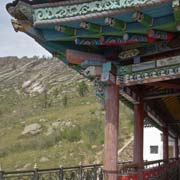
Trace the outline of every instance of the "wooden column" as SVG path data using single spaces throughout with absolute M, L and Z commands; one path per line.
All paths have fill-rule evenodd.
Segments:
M 168 161 L 169 157 L 169 152 L 168 137 L 168 129 L 169 128 L 165 127 L 163 129 L 163 159 L 167 161 Z
M 168 162 L 169 156 L 169 152 L 168 137 L 168 129 L 165 125 L 165 127 L 163 127 L 163 161 L 164 159 L 167 164 Z M 169 172 L 165 171 L 164 180 L 168 180 L 168 173 Z
M 134 105 L 134 153 L 133 157 L 134 163 L 138 165 L 139 168 L 138 169 L 139 175 L 138 180 L 142 180 L 143 176 L 142 178 L 141 170 L 143 169 L 143 147 L 144 125 L 144 103 L 143 98 L 141 98 L 140 103 Z
M 119 88 L 117 85 L 113 84 L 114 85 L 108 85 L 106 89 L 106 102 L 105 106 L 106 112 L 105 131 L 105 140 L 104 161 L 105 179 L 108 180 L 117 180 L 117 176 L 116 171 L 117 171 L 118 153 L 118 132 L 119 126 L 118 128 L 119 122 Z
M 142 98 L 139 104 L 135 104 L 134 107 L 134 153 L 133 160 L 134 158 L 134 163 L 138 164 L 138 166 L 143 167 L 143 141 L 144 131 L 143 133 L 144 129 L 144 104 Z
M 178 139 L 178 135 L 175 139 L 175 158 L 178 159 L 179 157 L 179 150 Z

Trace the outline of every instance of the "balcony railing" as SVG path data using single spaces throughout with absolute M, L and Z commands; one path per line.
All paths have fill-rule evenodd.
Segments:
M 166 178 L 164 177 L 168 177 L 168 180 L 176 180 L 179 175 L 180 165 L 180 161 L 175 159 L 170 159 L 168 162 L 163 160 L 147 162 L 144 162 L 144 166 L 145 167 L 140 169 L 137 165 L 130 162 L 122 163 L 118 163 L 119 167 L 117 172 L 108 172 L 104 171 L 102 165 L 100 164 L 86 166 L 70 167 L 65 167 L 50 169 L 39 169 L 35 168 L 34 170 L 26 171 L 0 171 L 0 180 L 104 180 L 104 175 L 107 173 L 117 173 L 118 175 L 118 179 L 121 180 L 138 180 L 138 176 L 140 172 L 141 173 L 143 178 L 143 180 L 162 180 Z
M 2 171 L 0 173 L 0 180 L 86 180 L 90 179 L 95 180 L 103 180 L 103 176 L 102 165 L 92 165 L 88 166 L 83 166 L 73 167 L 69 167 L 63 168 L 65 167 L 50 169 L 36 169 L 28 171 L 8 171 L 10 172 Z
M 142 178 L 143 176 L 143 180 L 163 180 L 167 179 L 170 180 L 174 180 L 178 179 L 180 171 L 180 160 L 174 159 L 170 159 L 167 161 L 163 160 L 151 161 L 144 162 L 144 167 L 139 167 L 135 164 L 132 163 L 127 165 L 128 166 L 120 167 L 119 169 L 119 173 L 118 180 L 138 180 L 140 173 Z

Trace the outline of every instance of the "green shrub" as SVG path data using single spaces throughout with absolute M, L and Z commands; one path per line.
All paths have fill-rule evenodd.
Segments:
M 78 89 L 77 89 L 80 96 L 83 97 L 85 96 L 88 91 L 88 85 L 83 81 L 78 84 Z
M 67 95 L 64 95 L 62 99 L 62 103 L 64 107 L 66 107 L 68 103 L 68 99 Z
M 79 127 L 75 127 L 73 128 L 65 129 L 62 133 L 62 139 L 65 140 L 69 141 L 70 142 L 75 142 L 80 140 L 81 138 L 81 132 Z
M 0 151 L 0 157 L 5 156 L 7 152 L 11 152 L 11 153 L 27 151 L 31 150 L 46 149 L 51 147 L 57 144 L 61 141 L 65 140 L 71 142 L 75 142 L 80 140 L 81 138 L 81 132 L 79 127 L 72 127 L 74 128 L 69 128 L 62 131 L 58 130 L 56 130 L 51 134 L 49 136 L 45 136 L 33 137 L 33 139 L 27 139 L 26 143 L 18 142 L 10 146 L 5 150 Z
M 0 149 L 0 158 L 4 157 L 9 154 L 7 152 L 5 149 L 4 149 Z
M 104 140 L 103 129 L 103 123 L 102 121 L 95 118 L 96 119 L 91 119 L 91 121 L 85 124 L 84 123 L 83 129 L 86 137 L 87 137 L 90 144 L 95 143 L 102 144 Z

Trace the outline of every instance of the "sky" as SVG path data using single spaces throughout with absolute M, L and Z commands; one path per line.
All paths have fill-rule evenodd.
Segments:
M 31 38 L 25 34 L 21 32 L 16 33 L 13 28 L 11 24 L 11 20 L 12 18 L 7 12 L 5 6 L 8 3 L 14 1 L 12 0 L 0 0 L 0 57 L 11 56 L 16 56 L 21 57 L 25 56 L 32 57 L 36 55 L 36 56 L 40 56 L 40 57 L 44 55 L 47 56 L 51 56 L 49 53 L 36 42 Z

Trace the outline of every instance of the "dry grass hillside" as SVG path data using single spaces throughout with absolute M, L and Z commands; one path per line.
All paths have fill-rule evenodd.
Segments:
M 7 57 L 5 58 L 0 58 L 0 147 L 0 162 L 4 170 L 9 170 L 32 169 L 35 163 L 41 168 L 65 166 L 82 164 L 101 163 L 103 154 L 103 140 L 104 112 L 94 96 L 92 84 L 81 76 L 57 60 L 53 59 L 40 59 L 36 57 L 28 58 Z M 121 102 L 121 118 L 120 127 L 121 135 L 119 138 L 119 148 L 123 147 L 131 138 L 132 134 L 132 111 L 125 105 Z

